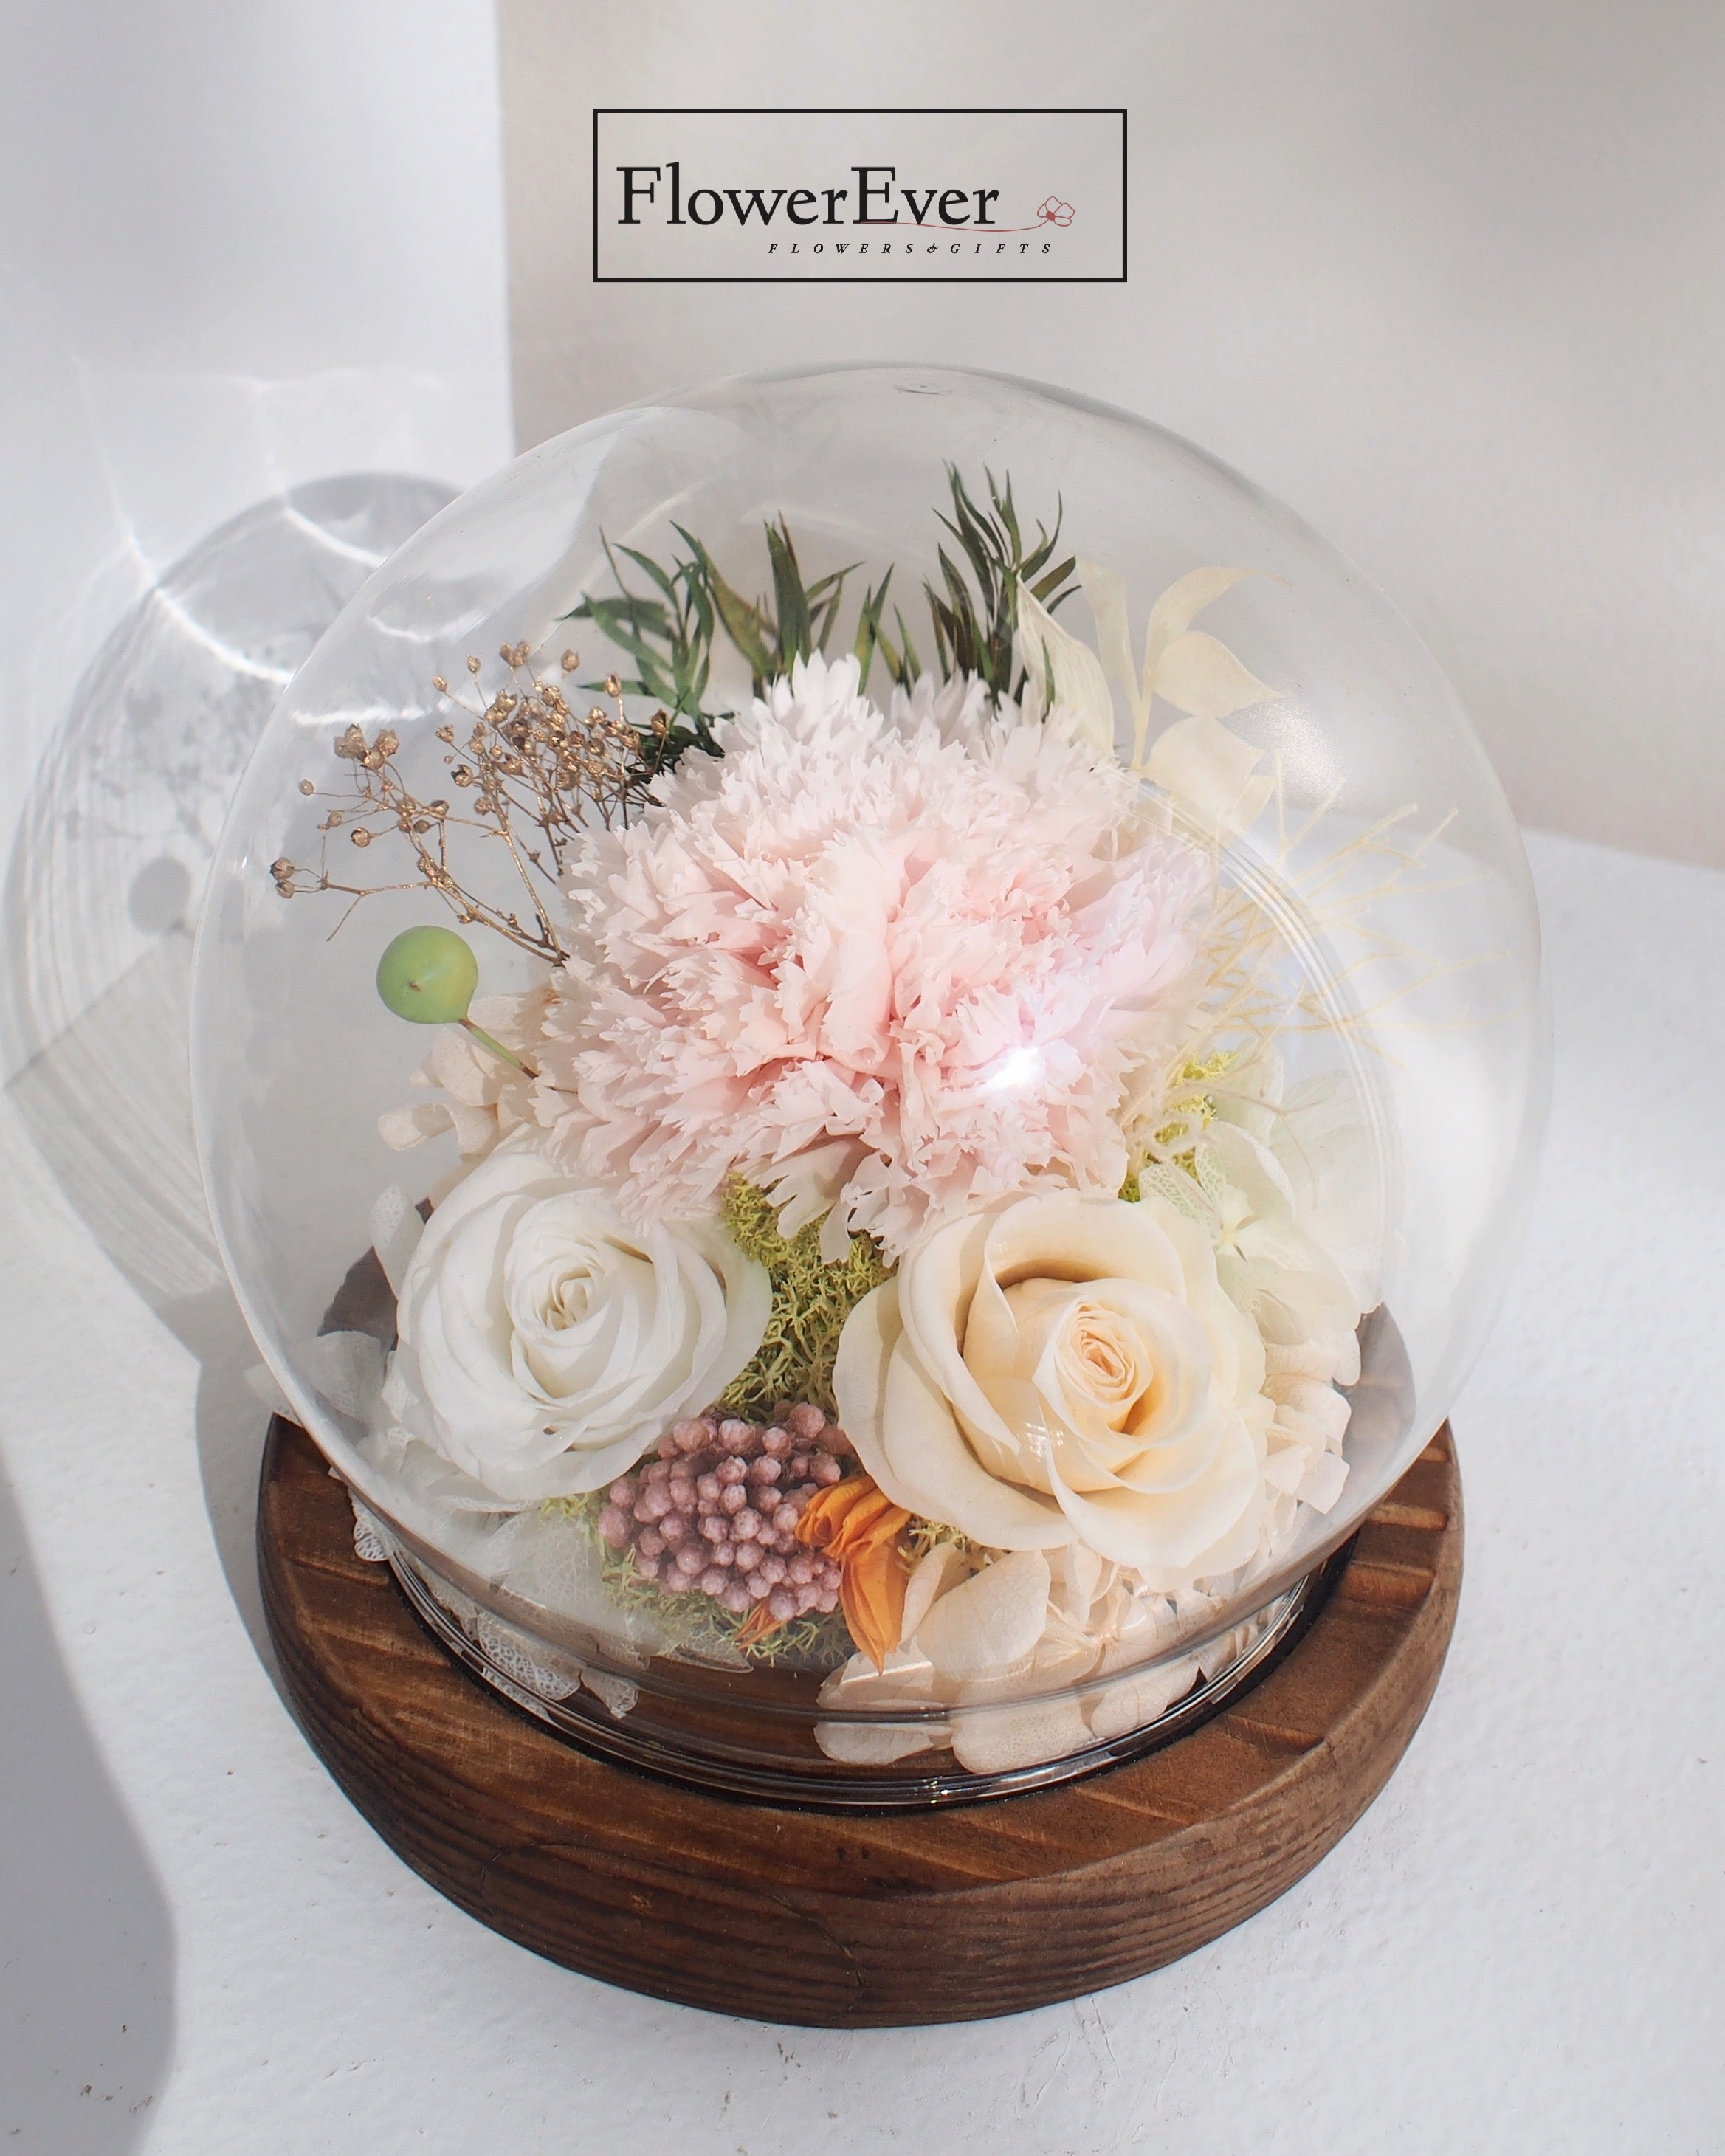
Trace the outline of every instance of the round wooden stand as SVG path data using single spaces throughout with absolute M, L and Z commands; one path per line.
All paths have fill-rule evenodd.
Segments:
M 945 2022 L 1009 2013 L 1119 1983 L 1178 1958 L 1263 1908 L 1317 1863 L 1364 1812 L 1399 1760 L 1434 1691 L 1453 1625 L 1462 1563 L 1461 1493 L 1447 1426 L 1364 1525 L 1322 1608 L 1281 1658 L 1199 1727 L 1137 1760 L 1031 1794 L 928 1811 L 836 1815 L 707 1795 L 598 1759 L 562 1741 L 469 1676 L 420 1626 L 387 1568 L 354 1556 L 348 1499 L 303 1432 L 279 1419 L 271 1429 L 259 1493 L 259 1544 L 264 1605 L 285 1680 L 310 1740 L 356 1805 L 407 1863 L 479 1921 L 557 1962 L 626 1988 L 735 2015 L 833 2027 Z

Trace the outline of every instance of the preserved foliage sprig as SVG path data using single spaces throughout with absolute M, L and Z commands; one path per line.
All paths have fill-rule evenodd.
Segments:
M 955 466 L 947 466 L 954 514 L 938 517 L 960 548 L 977 587 L 974 594 L 943 546 L 937 553 L 946 589 L 925 585 L 934 629 L 939 669 L 942 675 L 978 675 L 997 697 L 1022 694 L 1024 675 L 1020 667 L 1014 690 L 1014 649 L 1020 589 L 1027 589 L 1051 613 L 1079 587 L 1070 581 L 1077 567 L 1076 556 L 1049 567 L 1058 544 L 1062 516 L 1058 512 L 1052 533 L 1038 523 L 1036 544 L 1026 549 L 1009 478 L 1003 489 L 985 472 L 990 508 L 985 511 L 974 503 Z
M 484 700 L 475 707 L 435 675 L 433 685 L 463 716 L 437 728 L 452 792 L 466 801 L 422 793 L 401 767 L 396 730 L 350 726 L 333 746 L 352 782 L 334 789 L 303 779 L 300 793 L 328 802 L 316 866 L 280 857 L 270 871 L 281 896 L 334 891 L 357 902 L 382 891 L 434 891 L 463 924 L 485 926 L 553 966 L 568 956 L 554 904 L 567 852 L 581 833 L 628 825 L 656 780 L 692 750 L 718 757 L 723 714 L 707 711 L 715 638 L 721 632 L 747 663 L 757 698 L 797 664 L 827 653 L 856 562 L 807 580 L 784 516 L 763 526 L 772 589 L 751 600 L 732 587 L 699 537 L 674 525 L 685 549 L 665 566 L 639 549 L 601 539 L 616 592 L 585 595 L 562 620 L 591 624 L 634 670 L 578 684 L 578 695 L 601 692 L 609 701 L 581 709 L 565 688 L 580 659 L 566 650 L 557 670 L 535 670 L 535 651 L 524 641 L 500 648 L 506 680 L 490 694 L 480 688 L 481 660 L 470 654 L 466 670 Z M 939 516 L 965 567 L 939 548 L 942 588 L 925 584 L 941 675 L 977 675 L 996 697 L 1011 694 L 1021 591 L 1052 612 L 1073 590 L 1073 558 L 1054 564 L 1061 519 L 1027 547 L 1010 488 L 985 473 L 988 506 L 978 506 L 955 466 L 947 468 L 953 514 Z M 864 690 L 877 652 L 896 685 L 909 690 L 924 670 L 901 611 L 895 607 L 896 641 L 883 626 L 893 569 L 889 564 L 878 583 L 865 586 L 852 645 Z M 465 829 L 501 845 L 523 896 L 513 904 L 472 882 L 451 851 L 450 834 Z M 330 854 L 337 834 L 362 853 L 379 840 L 406 841 L 413 866 L 405 878 L 365 884 L 342 872 Z M 643 725 L 627 716 L 625 697 L 651 698 L 658 707 Z M 630 586 L 624 563 L 648 582 L 646 592 Z
M 282 896 L 336 891 L 357 901 L 380 891 L 428 888 L 438 893 L 464 924 L 485 925 L 548 963 L 567 956 L 552 906 L 567 850 L 583 829 L 625 824 L 672 754 L 674 730 L 665 711 L 638 728 L 624 715 L 622 684 L 614 674 L 602 685 L 613 706 L 578 710 L 554 675 L 535 676 L 531 648 L 521 642 L 501 647 L 508 679 L 477 710 L 453 692 L 443 675 L 434 677 L 434 688 L 466 716 L 465 729 L 447 721 L 436 729 L 452 788 L 471 805 L 458 808 L 447 798 L 421 798 L 398 765 L 399 738 L 388 726 L 369 737 L 356 723 L 333 745 L 336 757 L 351 767 L 351 784 L 331 791 L 302 780 L 301 794 L 331 801 L 315 870 L 279 859 L 270 870 Z M 449 834 L 463 828 L 503 847 L 526 896 L 526 905 L 512 907 L 471 887 L 451 865 Z M 378 839 L 404 839 L 414 856 L 417 874 L 407 880 L 372 885 L 348 881 L 331 866 L 330 842 L 344 831 L 350 845 L 364 852 Z M 566 651 L 560 665 L 565 676 L 578 667 L 578 654 Z M 467 670 L 477 687 L 483 662 L 470 655 Z

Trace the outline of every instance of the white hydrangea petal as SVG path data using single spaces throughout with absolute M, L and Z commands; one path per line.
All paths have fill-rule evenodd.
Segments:
M 916 1630 L 915 1643 L 943 1684 L 961 1684 L 990 1677 L 1029 1658 L 1042 1635 L 1046 1620 L 1050 1578 L 1047 1561 L 1039 1550 L 1021 1550 L 1000 1558 L 937 1599 Z
M 409 1150 L 453 1127 L 453 1116 L 449 1105 L 440 1101 L 427 1101 L 399 1106 L 385 1111 L 378 1118 L 377 1130 L 385 1144 L 398 1151 Z
M 1196 1656 L 1189 1656 L 1118 1679 L 1103 1687 L 1087 1702 L 1087 1719 L 1091 1733 L 1096 1739 L 1108 1740 L 1148 1726 L 1190 1691 L 1199 1674 Z
M 955 1544 L 942 1542 L 931 1549 L 915 1565 L 907 1581 L 901 1630 L 902 1640 L 913 1639 L 924 1617 L 939 1597 L 968 1575 L 969 1568 Z
M 1091 1734 L 1077 1698 L 1057 1697 L 992 1707 L 972 1707 L 954 1716 L 952 1747 L 959 1765 L 978 1775 L 1006 1773 L 1062 1758 L 1083 1748 Z
M 1348 1462 L 1336 1453 L 1325 1453 L 1313 1460 L 1297 1491 L 1300 1499 L 1321 1514 L 1328 1515 L 1340 1500 L 1349 1471 Z
M 424 1222 L 413 1202 L 398 1185 L 388 1185 L 372 1204 L 368 1224 L 372 1247 L 393 1294 L 400 1296 L 402 1284 L 424 1231 Z

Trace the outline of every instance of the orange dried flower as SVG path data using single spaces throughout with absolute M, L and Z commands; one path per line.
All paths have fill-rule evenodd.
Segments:
M 852 1638 L 879 1669 L 900 1641 L 909 1567 L 899 1543 L 911 1514 L 892 1502 L 866 1473 L 847 1477 L 819 1492 L 806 1506 L 795 1529 L 798 1539 L 840 1561 L 840 1603 Z

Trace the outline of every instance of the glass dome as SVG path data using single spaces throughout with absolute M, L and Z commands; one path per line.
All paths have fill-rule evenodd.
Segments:
M 605 1751 L 711 1785 L 836 1804 L 919 1803 L 1027 1786 L 1127 1755 L 1184 1725 L 1277 1650 L 1335 1553 L 1436 1431 L 1482 1339 L 1516 1240 L 1544 1096 L 1536 912 L 1519 838 L 1491 768 L 1434 660 L 1380 595 L 1301 523 L 1207 455 L 1142 420 L 1033 383 L 937 369 L 870 367 L 727 382 L 614 413 L 542 445 L 445 508 L 369 579 L 295 675 L 245 773 L 218 852 L 198 945 L 193 1077 L 214 1224 L 248 1321 L 298 1416 L 353 1493 L 357 1532 L 458 1655 L 519 1703 Z

